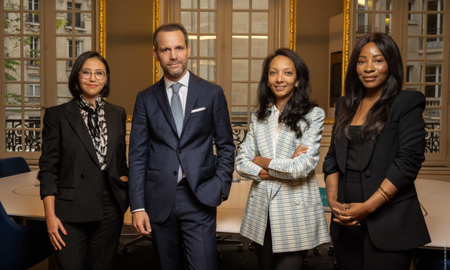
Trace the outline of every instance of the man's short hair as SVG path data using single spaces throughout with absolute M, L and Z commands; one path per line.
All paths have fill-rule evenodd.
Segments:
M 188 35 L 186 30 L 182 24 L 178 23 L 167 23 L 158 27 L 155 31 L 153 35 L 153 45 L 156 50 L 157 50 L 158 46 L 157 41 L 157 36 L 160 31 L 165 32 L 180 31 L 183 33 L 185 41 L 186 47 L 188 46 Z

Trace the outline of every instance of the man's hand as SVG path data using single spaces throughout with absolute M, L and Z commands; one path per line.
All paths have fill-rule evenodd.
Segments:
M 134 228 L 137 233 L 141 235 L 149 235 L 151 231 L 151 228 L 149 218 L 146 212 L 144 211 L 139 211 L 132 213 L 132 219 Z

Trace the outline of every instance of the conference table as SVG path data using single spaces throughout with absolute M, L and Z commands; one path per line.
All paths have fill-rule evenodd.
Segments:
M 427 248 L 442 249 L 446 248 L 446 240 L 450 240 L 450 215 L 446 214 L 450 203 L 450 182 L 422 179 L 417 179 L 415 182 L 419 200 L 427 212 L 425 218 L 432 242 L 423 247 Z M 43 205 L 39 195 L 39 188 L 36 184 L 37 171 L 30 172 L 2 178 L 0 178 L 0 200 L 4 207 L 8 215 L 28 219 L 44 219 L 44 212 Z M 239 233 L 240 226 L 242 219 L 247 197 L 252 181 L 241 180 L 232 184 L 229 199 L 219 206 L 217 212 L 217 231 L 225 233 Z M 131 222 L 131 214 L 127 210 L 124 223 L 130 226 Z M 323 175 L 317 175 L 319 186 L 323 185 Z
M 8 177 L 0 178 L 0 200 L 9 216 L 17 217 L 27 219 L 32 219 L 43 220 L 45 216 L 43 205 L 39 195 L 39 188 L 37 178 L 37 170 Z M 230 233 L 239 233 L 241 223 L 245 206 L 247 195 L 250 189 L 251 181 L 240 181 L 232 184 L 229 199 L 219 206 L 217 212 L 217 232 Z M 128 209 L 124 217 L 124 225 L 132 225 L 131 213 Z

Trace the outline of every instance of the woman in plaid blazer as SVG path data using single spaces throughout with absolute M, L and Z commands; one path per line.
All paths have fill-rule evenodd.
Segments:
M 253 115 L 246 140 L 242 145 L 236 161 L 237 170 L 241 176 L 254 180 L 249 195 L 241 227 L 241 234 L 254 242 L 259 263 L 262 269 L 301 269 L 308 250 L 330 240 L 314 170 L 318 162 L 324 119 L 324 112 L 309 100 L 308 86 L 309 82 L 308 69 L 300 56 L 290 49 L 281 48 L 264 60 L 262 78 L 258 87 L 258 107 Z

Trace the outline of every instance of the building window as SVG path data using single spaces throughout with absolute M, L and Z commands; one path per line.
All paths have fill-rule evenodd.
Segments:
M 75 18 L 75 27 L 84 29 L 85 28 L 85 24 L 83 20 L 82 21 L 83 14 L 81 13 L 76 13 L 74 14 Z M 72 13 L 68 13 L 68 17 L 67 18 L 68 22 L 66 26 L 72 27 Z M 75 4 L 75 10 L 81 10 L 82 8 L 82 4 L 76 3 Z M 67 10 L 72 10 L 72 4 L 73 3 L 69 2 L 67 4 Z
M 83 51 L 83 41 L 77 40 L 75 42 L 75 54 L 77 58 Z M 68 40 L 68 57 L 71 58 L 73 57 L 73 50 L 72 45 L 73 47 L 73 42 L 72 40 Z M 72 67 L 72 61 L 70 60 L 68 61 L 67 62 L 67 69 L 71 69 Z

